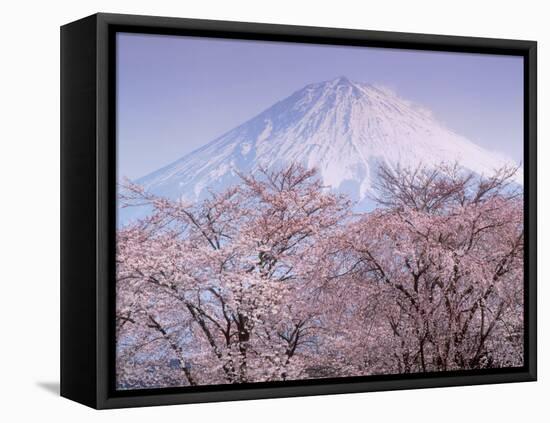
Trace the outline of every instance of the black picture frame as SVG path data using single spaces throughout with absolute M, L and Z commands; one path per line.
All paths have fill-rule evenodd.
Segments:
M 344 393 L 529 381 L 535 381 L 537 373 L 536 269 L 537 205 L 536 191 L 537 83 L 537 42 L 512 40 L 325 28 L 141 16 L 98 13 L 61 27 L 61 395 L 96 409 Z M 118 391 L 114 390 L 114 286 L 115 180 L 115 48 L 114 37 L 117 31 L 157 34 L 170 34 L 339 45 L 370 46 L 407 49 L 515 55 L 524 57 L 524 158 L 525 180 L 525 361 L 523 368 L 357 377 L 352 378 L 197 387 Z

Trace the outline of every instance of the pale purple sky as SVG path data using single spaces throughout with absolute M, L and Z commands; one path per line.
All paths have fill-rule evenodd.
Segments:
M 523 159 L 523 58 L 507 56 L 305 44 L 119 33 L 117 37 L 117 128 L 118 174 L 132 179 L 143 176 L 176 160 L 245 121 L 306 85 L 345 75 L 351 80 L 387 86 L 402 97 L 430 109 L 438 119 L 451 129 L 484 147 L 504 154 L 520 163 Z

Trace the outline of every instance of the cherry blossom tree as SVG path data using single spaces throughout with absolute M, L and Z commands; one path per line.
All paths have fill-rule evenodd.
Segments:
M 348 227 L 340 243 L 355 256 L 353 276 L 357 284 L 364 285 L 378 298 L 377 325 L 387 327 L 387 350 L 382 354 L 394 356 L 393 371 L 401 373 L 493 367 L 522 366 L 523 360 L 523 199 L 513 187 L 512 178 L 517 169 L 503 169 L 486 179 L 461 171 L 457 166 L 434 169 L 420 167 L 413 170 L 381 168 L 379 178 L 380 201 L 385 207 L 364 215 Z
M 344 199 L 328 192 L 314 176 L 315 172 L 294 165 L 278 172 L 263 171 L 261 178 L 243 176 L 241 185 L 211 196 L 196 206 L 151 196 L 138 186 L 127 185 L 123 204 L 148 204 L 155 210 L 149 217 L 119 231 L 117 242 L 119 346 L 120 378 L 124 380 L 127 366 L 136 366 L 136 362 L 127 360 L 127 353 L 160 361 L 177 363 L 184 384 L 232 383 L 295 378 L 303 371 L 302 357 L 313 353 L 315 335 L 321 328 L 322 303 L 315 302 L 317 277 L 320 271 L 320 239 L 329 238 L 348 214 L 348 204 Z M 142 347 L 153 349 L 153 354 L 143 353 Z M 167 384 L 162 380 L 153 385 Z
M 265 169 L 255 175 L 241 175 L 241 183 L 194 204 L 158 197 L 129 182 L 124 185 L 118 202 L 124 206 L 147 205 L 150 215 L 117 230 L 117 384 L 123 388 L 185 386 L 481 368 L 519 366 L 523 364 L 523 199 L 512 183 L 515 169 L 501 169 L 489 178 L 478 177 L 455 166 L 408 169 L 380 167 L 377 201 L 381 207 L 369 213 L 352 214 L 351 203 L 322 185 L 315 171 L 293 164 L 275 171 Z

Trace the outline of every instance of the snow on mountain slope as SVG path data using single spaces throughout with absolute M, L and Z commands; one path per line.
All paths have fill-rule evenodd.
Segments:
M 317 167 L 325 184 L 337 191 L 346 193 L 359 203 L 365 202 L 372 189 L 377 167 L 381 162 L 394 166 L 436 165 L 442 162 L 458 162 L 465 168 L 480 174 L 488 174 L 504 165 L 516 165 L 513 161 L 482 148 L 438 123 L 429 112 L 416 106 L 385 89 L 340 77 L 333 80 L 308 85 L 255 117 L 200 148 L 169 165 L 136 181 L 150 191 L 159 195 L 191 201 L 204 198 L 209 190 L 219 190 L 239 181 L 238 172 L 245 174 L 257 170 L 259 166 L 270 168 L 297 161 L 308 167 Z M 521 174 L 516 180 L 521 183 Z

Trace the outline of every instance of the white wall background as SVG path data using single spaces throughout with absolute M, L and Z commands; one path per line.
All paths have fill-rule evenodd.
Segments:
M 550 369 L 545 356 L 549 352 L 550 302 L 545 284 L 549 277 L 550 228 L 546 217 L 550 214 L 550 197 L 546 183 L 550 183 L 550 148 L 547 141 L 550 135 L 550 32 L 545 1 L 501 1 L 353 0 L 310 1 L 288 0 L 255 1 L 239 0 L 204 0 L 193 2 L 158 0 L 19 1 L 3 2 L 0 44 L 0 99 L 2 105 L 0 161 L 1 201 L 0 329 L 0 419 L 5 422 L 42 420 L 49 421 L 144 421 L 150 419 L 157 421 L 291 422 L 414 421 L 475 422 L 542 421 L 549 416 Z M 59 340 L 58 330 L 59 308 L 59 26 L 97 11 L 260 22 L 537 40 L 539 44 L 539 329 L 539 382 L 529 383 L 240 402 L 163 407 L 96 412 L 57 396 Z

